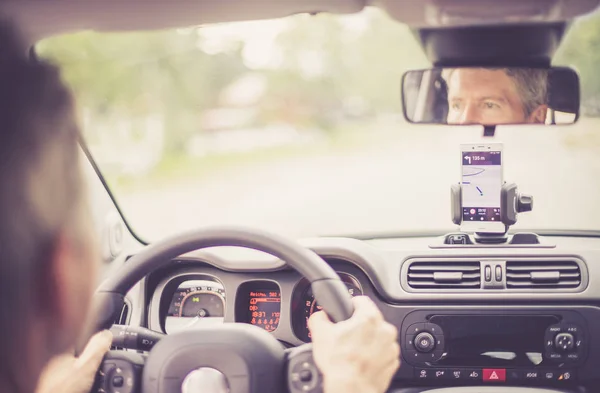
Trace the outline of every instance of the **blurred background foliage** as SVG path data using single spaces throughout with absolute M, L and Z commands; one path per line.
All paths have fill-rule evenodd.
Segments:
M 136 175 L 186 157 L 210 154 L 209 148 L 191 153 L 191 146 L 219 144 L 223 134 L 252 129 L 256 134 L 274 132 L 273 127 L 302 134 L 330 138 L 348 130 L 349 125 L 387 116 L 401 123 L 400 78 L 406 70 L 430 66 L 409 28 L 392 20 L 383 12 L 376 9 L 368 9 L 357 15 L 341 16 L 323 14 L 314 16 L 298 15 L 276 21 L 237 23 L 152 32 L 114 33 L 84 32 L 47 39 L 37 45 L 38 54 L 51 59 L 62 67 L 64 77 L 78 97 L 86 139 L 107 171 L 119 177 L 128 171 Z M 597 73 L 600 62 L 600 14 L 596 13 L 577 22 L 569 31 L 555 58 L 555 64 L 574 66 L 582 77 L 583 114 L 600 115 L 600 78 Z M 128 170 L 123 170 L 122 153 L 115 149 L 115 140 L 120 140 L 123 146 L 146 143 L 146 165 Z M 259 25 L 275 31 L 261 42 L 261 37 L 247 38 Z

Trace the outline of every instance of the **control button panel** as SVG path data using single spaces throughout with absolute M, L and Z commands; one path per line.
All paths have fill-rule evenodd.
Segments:
M 404 342 L 403 355 L 408 362 L 415 365 L 421 365 L 433 362 L 441 358 L 444 352 L 444 339 L 443 332 L 440 326 L 432 323 L 417 323 L 411 325 L 407 328 L 403 342 Z
M 460 385 L 477 384 L 512 384 L 537 385 L 550 384 L 555 385 L 558 383 L 564 384 L 575 383 L 576 380 L 574 371 L 565 369 L 531 369 L 475 368 L 435 368 L 423 367 L 414 369 L 414 380 L 430 383 L 434 381 L 442 381 L 446 384 L 456 384 Z
M 544 342 L 545 348 L 545 358 L 557 363 L 578 364 L 584 359 L 586 352 L 586 338 L 582 328 L 578 325 L 566 323 L 561 323 L 550 326 L 546 329 Z

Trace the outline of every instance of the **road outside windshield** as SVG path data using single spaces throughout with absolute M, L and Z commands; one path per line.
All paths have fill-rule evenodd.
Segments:
M 298 16 L 269 21 L 234 23 L 157 32 L 119 33 L 80 33 L 50 38 L 37 44 L 37 53 L 58 63 L 77 97 L 85 140 L 130 224 L 141 238 L 150 241 L 185 230 L 211 224 L 240 224 L 263 228 L 294 237 L 345 234 L 391 234 L 407 231 L 452 231 L 449 187 L 461 180 L 460 143 L 504 143 L 504 177 L 535 197 L 535 211 L 520 216 L 519 229 L 600 229 L 600 117 L 600 14 L 576 22 L 556 56 L 555 65 L 575 65 L 582 79 L 582 117 L 576 126 L 535 127 L 515 126 L 500 127 L 494 140 L 482 139 L 480 127 L 414 126 L 403 121 L 399 79 L 406 70 L 430 66 L 410 31 L 374 8 L 358 14 L 345 16 Z

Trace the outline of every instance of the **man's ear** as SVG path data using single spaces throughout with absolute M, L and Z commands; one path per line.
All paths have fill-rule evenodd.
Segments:
M 532 112 L 528 118 L 528 123 L 541 124 L 545 124 L 547 115 L 548 107 L 547 105 L 540 105 Z

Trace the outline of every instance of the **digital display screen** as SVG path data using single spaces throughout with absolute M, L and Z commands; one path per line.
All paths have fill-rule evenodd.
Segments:
M 490 222 L 501 221 L 500 207 L 501 201 L 502 173 L 502 164 L 501 151 L 462 151 L 462 190 L 463 222 L 476 221 Z
M 558 322 L 558 318 L 551 316 L 517 316 L 513 315 L 491 316 L 444 315 L 431 317 L 430 322 L 439 325 L 444 333 L 446 354 L 435 364 L 439 366 L 482 367 L 530 367 L 543 366 L 545 348 L 544 343 L 546 328 Z
M 250 324 L 257 326 L 269 332 L 276 330 L 278 326 L 280 317 L 281 299 L 280 291 L 270 290 L 253 290 L 249 292 L 248 319 Z

